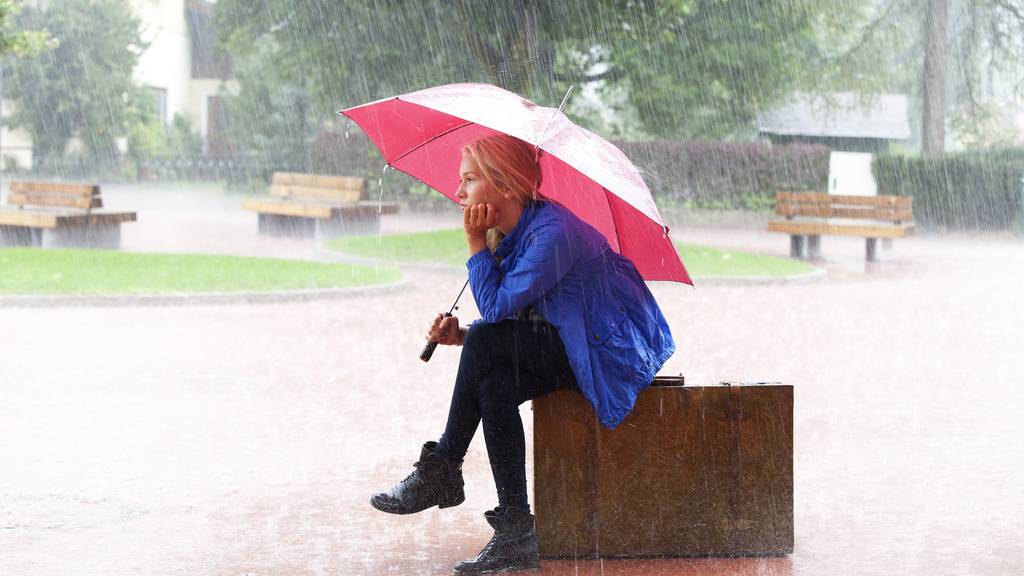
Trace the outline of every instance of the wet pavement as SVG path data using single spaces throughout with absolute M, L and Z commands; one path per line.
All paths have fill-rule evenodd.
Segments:
M 227 306 L 0 308 L 0 575 L 28 576 L 61 574 L 220 575 L 449 574 L 452 563 L 476 554 L 490 536 L 481 513 L 496 503 L 482 439 L 476 438 L 466 462 L 467 502 L 456 508 L 397 518 L 377 512 L 366 503 L 369 494 L 408 475 L 423 441 L 437 438 L 444 421 L 459 351 L 442 346 L 428 365 L 418 360 L 427 321 L 448 305 L 466 277 L 457 271 L 409 269 L 414 288 L 401 293 L 318 302 Z M 921 236 L 902 241 L 879 264 L 864 264 L 862 240 L 824 238 L 827 277 L 817 282 L 750 286 L 652 284 L 679 346 L 662 373 L 686 375 L 689 383 L 778 380 L 795 386 L 795 552 L 775 558 L 572 561 L 542 562 L 542 574 L 628 575 L 639 574 L 1016 574 L 1024 570 L 1024 417 L 1024 304 L 1024 243 L 997 237 Z M 255 216 L 231 209 L 234 196 L 219 215 L 159 197 L 123 235 L 126 250 L 202 251 L 315 258 L 310 242 L 256 237 Z M 789 241 L 762 228 L 672 226 L 678 239 L 784 256 Z M 385 231 L 457 225 L 454 217 L 405 214 L 385 221 Z M 470 296 L 457 315 L 468 320 L 478 316 Z M 531 430 L 528 404 L 521 408 L 529 436 Z M 122 198 L 104 189 L 112 207 Z

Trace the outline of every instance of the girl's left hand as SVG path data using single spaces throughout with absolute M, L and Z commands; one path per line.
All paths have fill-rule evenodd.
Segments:
M 467 237 L 467 241 L 472 242 L 475 240 L 484 240 L 488 230 L 496 226 L 499 216 L 497 207 L 491 204 L 480 203 L 471 205 L 465 208 L 463 212 L 464 218 L 464 227 Z

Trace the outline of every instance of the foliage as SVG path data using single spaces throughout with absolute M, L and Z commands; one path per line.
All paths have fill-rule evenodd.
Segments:
M 953 55 L 953 101 L 950 107 L 952 121 L 960 144 L 967 146 L 987 146 L 1007 143 L 1015 138 L 1004 131 L 1007 124 L 1000 110 L 1011 97 L 1019 98 L 1024 95 L 1024 0 L 951 0 L 952 23 L 948 35 L 948 49 Z M 998 96 L 992 93 L 992 86 L 996 78 L 1009 79 L 1011 84 L 1005 94 Z
M 130 95 L 137 90 L 132 81 L 132 71 L 144 46 L 139 35 L 139 21 L 133 17 L 123 0 L 53 0 L 37 8 L 28 8 L 17 16 L 18 29 L 46 28 L 59 45 L 32 57 L 17 59 L 4 70 L 5 95 L 17 103 L 16 111 L 6 120 L 9 126 L 24 127 L 32 137 L 35 162 L 40 165 L 62 157 L 69 141 L 78 136 L 89 161 L 108 164 L 118 158 L 116 138 L 124 134 L 130 114 Z
M 334 131 L 322 131 L 311 144 L 310 164 L 313 172 L 323 174 L 331 174 L 374 178 L 379 176 L 383 162 L 378 151 L 362 132 L 341 133 Z
M 265 158 L 277 157 L 282 167 L 286 165 L 298 170 L 306 170 L 306 150 L 318 126 L 310 121 L 316 115 L 331 117 L 322 110 L 313 113 L 306 81 L 302 74 L 293 75 L 282 61 L 283 56 L 278 48 L 267 42 L 258 42 L 252 46 L 252 53 L 235 55 L 234 70 L 241 92 L 235 96 L 223 90 L 221 96 L 227 121 L 226 134 L 234 148 L 231 152 Z
M 137 106 L 132 105 L 129 109 L 131 114 L 127 132 L 128 158 L 136 171 L 136 179 L 145 179 L 157 175 L 151 173 L 154 166 L 179 161 L 195 161 L 202 156 L 202 139 L 193 131 L 190 121 L 185 117 L 176 113 L 170 125 L 166 125 L 157 118 L 150 106 L 141 105 Z
M 26 56 L 38 53 L 44 50 L 56 47 L 56 44 L 45 31 L 22 30 L 17 32 L 12 29 L 12 21 L 23 8 L 22 3 L 15 0 L 0 0 L 0 55 L 13 54 L 17 56 Z
M 263 84 L 253 94 L 296 88 L 310 95 L 305 109 L 319 125 L 337 108 L 445 82 L 484 81 L 499 84 L 549 106 L 557 104 L 569 83 L 593 82 L 627 119 L 635 116 L 636 122 L 610 131 L 624 136 L 640 133 L 663 137 L 718 137 L 750 133 L 755 114 L 775 105 L 790 92 L 827 79 L 852 78 L 856 70 L 866 69 L 869 58 L 838 57 L 820 46 L 838 44 L 867 15 L 858 2 L 823 3 L 812 0 L 716 0 L 553 2 L 514 0 L 510 2 L 377 0 L 271 0 L 264 2 L 220 0 L 213 11 L 221 48 L 238 58 L 254 58 L 275 77 L 240 78 L 245 102 L 247 84 Z M 594 122 L 600 119 L 582 109 L 568 109 L 579 120 Z
M 987 147 L 1008 143 L 1020 137 L 1009 130 L 1004 114 L 1007 101 L 1024 95 L 1024 0 L 948 0 L 948 19 L 944 57 L 946 73 L 945 109 L 937 111 L 952 130 L 953 143 L 967 147 Z M 932 7 L 927 0 L 875 0 L 863 3 L 861 8 L 868 14 L 861 38 L 857 40 L 859 58 L 876 64 L 858 79 L 875 84 L 883 89 L 915 96 L 918 115 L 922 114 L 924 60 L 928 49 L 925 40 L 926 12 Z M 913 123 L 920 126 L 924 120 L 918 116 Z
M 931 158 L 892 156 L 875 157 L 872 167 L 881 194 L 914 197 L 914 217 L 916 222 L 925 227 L 965 230 L 1010 229 L 1021 210 L 1021 189 L 1024 172 L 1024 149 L 1013 149 L 974 151 Z
M 782 190 L 802 191 L 815 190 L 824 191 L 827 184 L 829 149 L 823 146 L 798 144 L 783 146 L 768 146 L 763 144 L 696 141 L 662 141 L 616 143 L 641 170 L 656 199 L 660 202 L 715 209 L 750 209 L 761 210 L 773 207 L 776 192 Z

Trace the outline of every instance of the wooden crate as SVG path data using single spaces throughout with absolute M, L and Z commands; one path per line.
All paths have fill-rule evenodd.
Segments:
M 683 386 L 680 380 L 657 379 L 654 385 L 642 392 L 632 413 L 612 432 L 599 425 L 588 402 L 575 391 L 562 391 L 534 400 L 534 504 L 541 555 L 547 558 L 773 555 L 793 552 L 793 387 L 777 384 Z

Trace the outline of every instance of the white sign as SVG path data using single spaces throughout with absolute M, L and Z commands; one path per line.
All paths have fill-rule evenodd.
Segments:
M 877 186 L 871 170 L 872 154 L 866 153 L 836 152 L 830 152 L 828 193 L 838 195 L 877 196 Z

